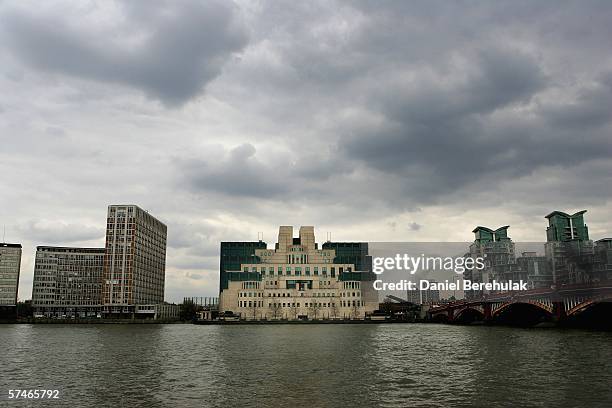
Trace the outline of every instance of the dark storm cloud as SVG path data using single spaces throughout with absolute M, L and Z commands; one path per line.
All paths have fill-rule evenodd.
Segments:
M 544 74 L 535 59 L 518 51 L 487 49 L 473 55 L 466 55 L 467 67 L 452 67 L 452 62 L 448 61 L 443 73 L 429 77 L 417 71 L 412 80 L 406 83 L 392 77 L 392 81 L 382 88 L 377 98 L 382 104 L 380 110 L 391 120 L 410 125 L 429 125 L 437 123 L 441 120 L 448 122 L 470 116 L 486 114 L 514 103 L 526 102 L 546 85 Z
M 548 211 L 588 208 L 592 231 L 609 236 L 612 174 L 612 44 L 612 5 L 605 1 L 568 2 L 364 1 L 253 2 L 242 0 L 236 2 L 138 2 L 35 3 L 0 1 L 0 174 L 18 174 L 0 179 L 0 188 L 10 205 L 0 207 L 0 218 L 20 226 L 19 235 L 39 244 L 96 239 L 103 244 L 103 232 L 71 226 L 92 221 L 81 210 L 126 201 L 157 206 L 152 212 L 168 223 L 168 287 L 171 293 L 214 294 L 219 240 L 254 240 L 260 230 L 275 236 L 277 224 L 307 223 L 345 233 L 345 239 L 468 238 L 474 223 L 501 225 L 511 223 L 524 234 L 541 229 Z M 40 214 L 54 214 L 53 223 L 27 222 Z M 139 92 L 163 104 L 143 100 Z
M 546 91 L 549 85 L 536 61 L 522 54 L 486 52 L 486 57 L 473 59 L 470 68 L 478 74 L 468 74 L 468 79 L 455 85 L 438 85 L 452 83 L 455 76 L 462 77 L 464 73 L 449 71 L 448 76 L 432 79 L 415 77 L 413 83 L 406 85 L 394 81 L 380 89 L 379 105 L 373 108 L 385 119 L 383 124 L 373 129 L 352 129 L 340 138 L 339 147 L 346 159 L 356 159 L 373 168 L 405 177 L 407 188 L 417 200 L 424 202 L 435 199 L 444 193 L 462 188 L 471 183 L 484 183 L 492 178 L 517 177 L 529 174 L 538 168 L 546 166 L 568 167 L 593 160 L 612 156 L 612 141 L 609 136 L 610 114 L 608 108 L 611 98 L 610 87 L 603 81 L 595 84 L 592 89 L 580 89 L 578 97 L 565 104 L 548 101 L 539 103 L 537 108 L 531 108 L 530 104 L 539 93 Z M 428 184 L 420 183 L 425 178 Z
M 16 9 L 7 11 L 0 16 L 0 23 L 4 28 L 3 32 L 12 52 L 23 61 L 39 69 L 92 80 L 124 84 L 143 91 L 149 96 L 169 105 L 179 105 L 199 94 L 206 85 L 220 73 L 223 65 L 233 53 L 239 51 L 246 43 L 246 34 L 234 19 L 235 9 L 229 2 L 213 1 L 187 1 L 155 3 L 140 1 L 126 3 L 123 9 L 123 25 L 99 30 L 90 29 L 77 21 L 61 15 L 62 9 L 54 13 L 40 14 L 33 10 Z
M 558 102 L 554 101 L 540 107 L 539 112 L 548 122 L 549 125 L 564 128 L 568 127 L 575 131 L 593 131 L 593 127 L 601 127 L 609 124 L 611 120 L 612 92 L 612 71 L 608 71 L 603 73 L 592 79 L 591 83 L 587 84 L 583 89 L 579 89 L 575 99 L 563 102 Z

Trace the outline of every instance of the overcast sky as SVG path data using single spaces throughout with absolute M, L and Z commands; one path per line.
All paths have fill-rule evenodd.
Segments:
M 315 2 L 187 1 L 147 2 L 37 2 L 0 0 L 0 224 L 6 225 L 6 241 L 24 244 L 20 299 L 30 299 L 35 245 L 103 246 L 107 204 L 135 203 L 168 224 L 166 298 L 175 302 L 185 295 L 214 296 L 218 289 L 218 243 L 223 240 L 256 240 L 260 231 L 270 246 L 276 241 L 278 225 L 314 225 L 319 242 L 331 231 L 333 240 L 394 241 L 469 241 L 474 227 L 509 225 L 513 240 L 545 240 L 546 213 L 587 209 L 586 218 L 593 240 L 612 235 L 612 4 L 606 1 L 546 2 Z

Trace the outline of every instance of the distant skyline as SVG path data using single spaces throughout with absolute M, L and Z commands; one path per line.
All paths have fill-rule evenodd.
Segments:
M 260 231 L 268 245 L 274 245 L 279 225 L 314 225 L 318 243 L 330 232 L 337 241 L 471 241 L 473 227 L 510 225 L 509 235 L 516 241 L 545 241 L 546 215 L 554 210 L 570 212 L 587 209 L 585 217 L 592 240 L 612 236 L 612 114 L 612 4 L 605 2 L 341 2 L 166 1 L 156 8 L 145 2 L 44 2 L 0 1 L 0 227 L 6 226 L 5 241 L 23 244 L 20 299 L 30 298 L 36 245 L 103 246 L 107 205 L 137 203 L 168 226 L 166 300 L 179 302 L 183 296 L 217 296 L 220 241 L 257 240 Z

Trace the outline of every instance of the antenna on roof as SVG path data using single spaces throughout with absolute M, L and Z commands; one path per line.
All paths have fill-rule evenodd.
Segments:
M 6 226 L 7 225 L 3 224 L 3 237 L 2 242 L 5 242 L 5 238 Z

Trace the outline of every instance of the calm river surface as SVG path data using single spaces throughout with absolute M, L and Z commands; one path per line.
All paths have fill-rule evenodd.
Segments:
M 323 407 L 544 406 L 559 407 L 582 406 L 612 406 L 612 334 L 599 332 L 409 324 L 385 325 L 328 325 L 224 326 L 163 325 L 41 325 L 0 325 L 0 406 L 231 407 Z M 60 389 L 60 401 L 7 402 L 8 389 Z

